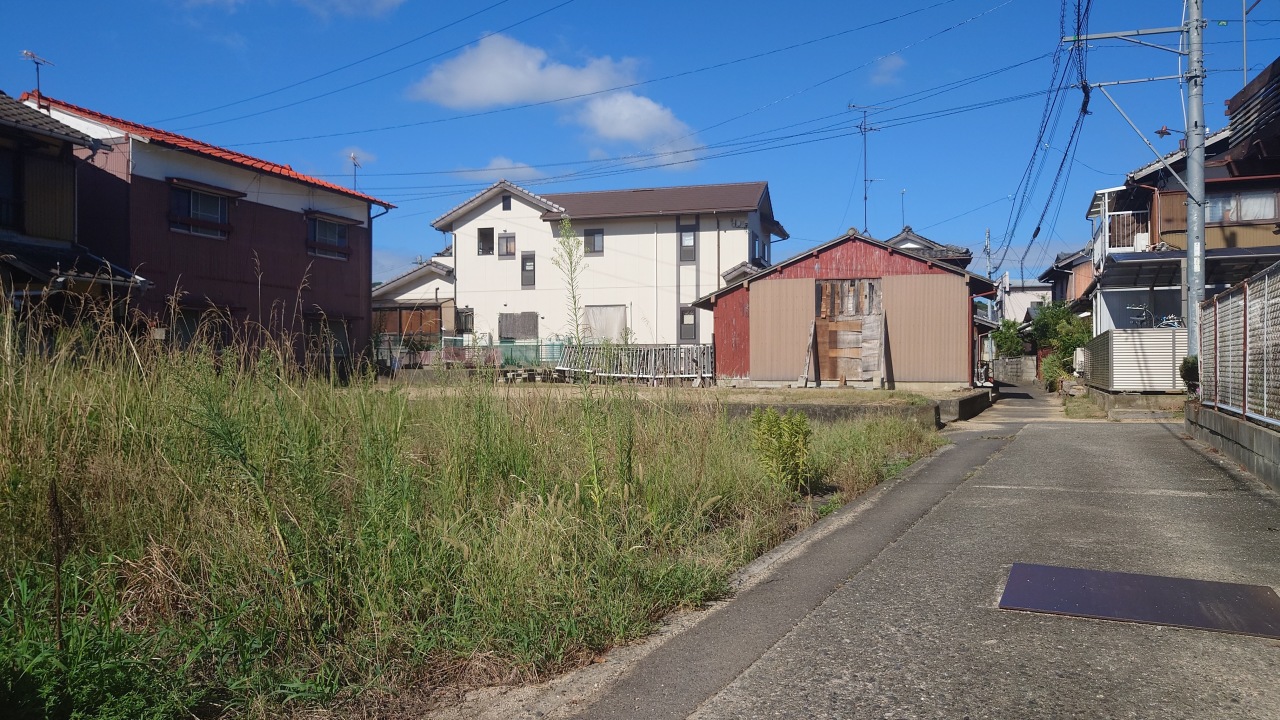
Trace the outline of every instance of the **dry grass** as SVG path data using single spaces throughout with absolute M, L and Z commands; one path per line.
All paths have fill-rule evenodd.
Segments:
M 606 648 L 641 636 L 671 609 L 697 606 L 724 593 L 730 573 L 814 518 L 794 510 L 795 490 L 771 480 L 752 455 L 749 423 L 727 418 L 716 393 L 691 397 L 622 386 L 531 391 L 494 384 L 492 377 L 453 378 L 443 391 L 387 389 L 360 375 L 345 387 L 296 369 L 291 342 L 221 345 L 208 338 L 183 349 L 84 325 L 39 327 L 0 312 L 0 558 L 7 590 L 0 608 L 0 704 L 18 716 L 103 718 L 267 715 L 354 704 L 413 686 L 445 699 L 461 687 L 533 680 L 584 663 Z M 823 483 L 852 496 L 938 444 L 936 433 L 900 420 L 815 424 L 811 464 Z M 67 531 L 55 534 L 50 521 L 53 502 L 64 512 Z

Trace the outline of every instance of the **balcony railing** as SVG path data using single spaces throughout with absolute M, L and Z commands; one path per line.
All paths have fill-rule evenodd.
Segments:
M 1103 216 L 1096 222 L 1094 235 L 1096 252 L 1096 258 L 1100 260 L 1106 254 L 1117 252 L 1144 252 L 1152 249 L 1150 232 L 1149 211 L 1133 211 L 1131 212 L 1111 212 Z

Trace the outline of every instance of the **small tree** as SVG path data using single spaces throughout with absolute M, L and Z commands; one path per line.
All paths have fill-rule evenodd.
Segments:
M 1019 331 L 1019 324 L 1011 319 L 1006 319 L 1001 322 L 1000 327 L 991 334 L 995 344 L 998 357 L 1020 357 L 1024 351 L 1024 342 Z
M 566 303 L 571 325 L 571 337 L 575 345 L 582 343 L 582 314 L 580 282 L 584 261 L 584 247 L 576 235 L 570 218 L 567 214 L 562 216 L 553 263 L 564 277 L 566 288 Z

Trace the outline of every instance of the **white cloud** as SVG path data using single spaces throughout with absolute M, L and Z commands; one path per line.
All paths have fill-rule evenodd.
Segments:
M 604 139 L 629 141 L 639 143 L 660 140 L 668 141 L 690 133 L 691 129 L 676 117 L 670 109 L 648 98 L 626 91 L 590 98 L 585 104 L 584 112 L 575 116 L 577 120 Z
M 649 162 L 658 165 L 666 164 L 676 168 L 687 167 L 702 147 L 691 128 L 677 117 L 669 108 L 648 98 L 624 91 L 589 99 L 583 106 L 583 111 L 573 118 L 602 139 L 642 145 L 660 155 Z
M 894 54 L 883 58 L 875 63 L 870 80 L 873 85 L 881 86 L 898 84 L 902 80 L 901 75 L 907 64 L 901 56 Z
M 377 248 L 372 249 L 371 261 L 372 273 L 373 280 L 384 282 L 400 275 L 413 268 L 416 256 L 403 252 Z M 422 253 L 424 259 L 431 253 Z
M 301 5 L 322 17 L 327 17 L 331 15 L 354 16 L 382 16 L 398 8 L 406 0 L 295 0 Z
M 542 101 L 598 91 L 633 81 L 635 62 L 630 59 L 615 61 L 608 57 L 592 58 L 579 68 L 550 60 L 546 51 L 500 34 L 494 34 L 483 39 L 457 57 L 435 66 L 426 77 L 411 88 L 410 96 L 456 109 L 473 109 Z
M 496 156 L 485 167 L 459 173 L 460 177 L 478 181 L 491 182 L 501 179 L 506 179 L 513 182 L 535 179 L 543 176 L 543 173 L 532 166 L 525 163 L 517 162 L 503 156 Z
M 382 16 L 399 7 L 406 0 L 293 0 L 299 5 L 306 8 L 318 16 L 326 18 L 332 15 L 353 16 Z M 250 0 L 185 0 L 185 6 L 189 8 L 204 7 L 217 7 L 229 12 L 234 12 L 242 6 L 247 5 Z

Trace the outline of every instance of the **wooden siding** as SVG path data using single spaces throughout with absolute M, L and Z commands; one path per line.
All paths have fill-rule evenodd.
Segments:
M 749 291 L 753 308 L 749 317 L 751 337 L 750 352 L 751 376 L 753 380 L 795 380 L 806 373 L 805 362 L 816 312 L 815 281 L 811 278 L 771 279 L 751 284 Z
M 1207 223 L 1205 229 L 1205 249 L 1274 247 L 1277 243 L 1276 222 L 1272 220 L 1246 224 L 1217 224 Z M 1186 192 L 1160 192 L 1159 201 L 1159 223 L 1153 235 L 1153 241 L 1163 241 L 1175 249 L 1185 249 L 1187 221 L 1186 208 Z M 1225 192 L 1231 188 L 1221 186 L 1215 187 L 1211 184 L 1208 188 L 1208 192 L 1220 191 Z M 1246 185 L 1235 189 L 1253 189 Z
M 883 281 L 883 301 L 887 335 L 885 351 L 887 377 L 893 382 L 970 382 L 969 355 L 970 318 L 967 286 L 963 277 L 947 274 L 885 277 Z
M 75 238 L 75 169 L 70 159 L 65 160 L 28 153 L 22 160 L 24 178 L 25 210 L 25 232 L 36 237 L 72 242 Z

